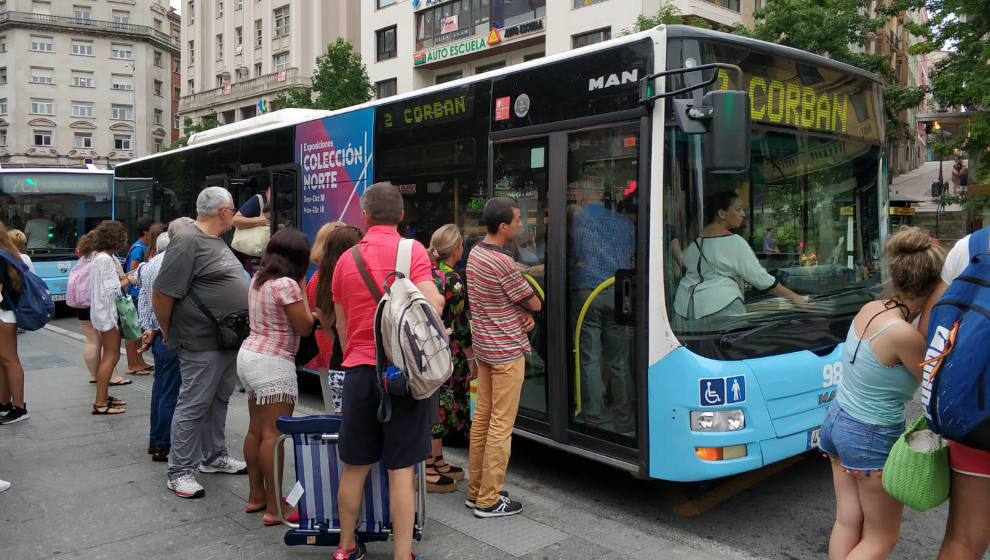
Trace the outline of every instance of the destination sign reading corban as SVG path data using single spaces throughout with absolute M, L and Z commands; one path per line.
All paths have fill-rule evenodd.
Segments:
M 386 129 L 398 129 L 406 127 L 443 124 L 463 118 L 470 118 L 473 112 L 473 97 L 469 95 L 468 88 L 457 88 L 438 95 L 380 107 L 376 112 L 380 119 L 380 125 Z

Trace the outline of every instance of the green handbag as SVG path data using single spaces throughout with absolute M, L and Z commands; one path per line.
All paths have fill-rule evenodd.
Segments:
M 883 487 L 892 497 L 918 511 L 925 511 L 943 503 L 949 498 L 950 478 L 948 446 L 941 436 L 935 435 L 936 447 L 931 451 L 920 451 L 912 448 L 908 443 L 909 434 L 928 430 L 923 414 L 908 427 L 892 447 L 882 472 Z
M 141 337 L 142 331 L 138 322 L 137 312 L 133 302 L 129 297 L 121 296 L 117 296 L 115 301 L 118 314 L 120 328 L 123 338 L 130 340 L 136 340 Z

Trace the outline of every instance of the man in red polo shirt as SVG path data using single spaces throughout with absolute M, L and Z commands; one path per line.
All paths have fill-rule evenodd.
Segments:
M 390 507 L 393 524 L 394 558 L 404 560 L 412 558 L 411 547 L 415 514 L 414 465 L 430 456 L 430 399 L 416 400 L 410 396 L 392 397 L 392 416 L 389 422 L 381 423 L 376 419 L 379 402 L 375 365 L 374 318 L 377 302 L 366 285 L 349 250 L 341 256 L 335 268 L 332 284 L 337 330 L 344 353 L 343 416 L 338 447 L 340 456 L 345 465 L 341 474 L 338 498 L 341 526 L 340 543 L 333 556 L 333 560 L 357 560 L 364 557 L 364 545 L 356 542 L 354 530 L 361 507 L 364 484 L 372 464 L 381 460 L 389 471 Z M 402 194 L 390 181 L 368 186 L 361 199 L 362 216 L 367 232 L 357 248 L 376 285 L 380 286 L 387 275 L 396 270 L 396 253 L 401 236 L 396 229 L 404 214 Z M 431 263 L 425 248 L 418 242 L 414 242 L 409 277 L 439 313 L 444 302 L 433 281 Z

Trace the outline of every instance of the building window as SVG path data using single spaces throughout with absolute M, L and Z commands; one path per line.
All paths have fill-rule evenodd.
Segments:
M 0 129 L 0 146 L 6 146 L 7 144 L 7 130 L 5 129 Z
M 155 95 L 161 97 L 162 95 L 163 82 L 159 80 L 154 80 L 153 85 L 154 96 Z
M 181 60 L 179 56 L 173 56 L 172 59 L 173 64 L 172 65 L 172 72 L 177 74 L 181 73 L 181 66 L 180 64 Z
M 578 48 L 608 40 L 611 38 L 611 28 L 609 27 L 604 28 L 572 36 L 572 44 L 573 48 Z
M 194 24 L 195 20 L 195 0 L 188 0 L 187 5 L 187 10 L 185 15 L 188 17 L 188 24 L 190 25 Z
M 52 130 L 33 130 L 34 144 L 35 146 L 50 147 L 52 144 Z
M 416 51 L 439 44 L 458 40 L 471 35 L 486 34 L 490 31 L 490 0 L 457 0 L 416 12 Z M 513 4 L 522 3 L 530 6 L 533 0 L 514 0 Z M 504 9 L 509 10 L 508 5 Z
M 545 52 L 541 51 L 539 52 L 531 53 L 524 56 L 523 61 L 526 62 L 537 59 L 545 57 Z
M 274 20 L 274 37 L 276 38 L 288 35 L 289 31 L 290 21 L 289 6 L 287 5 L 274 10 L 273 14 Z
M 130 60 L 133 59 L 133 49 L 132 45 L 118 44 L 112 44 L 111 49 L 111 57 L 113 58 Z
M 162 20 L 156 18 L 153 20 L 154 26 L 154 28 L 159 31 L 161 31 L 162 25 Z
M 706 0 L 716 5 L 736 12 L 740 12 L 740 0 Z M 757 1 L 757 10 L 761 2 Z
M 239 26 L 235 28 L 235 47 L 241 48 L 243 44 L 243 28 Z
M 131 150 L 131 135 L 114 135 L 114 150 Z
M 54 115 L 54 100 L 48 99 L 39 99 L 31 98 L 31 113 L 33 114 Z
M 397 79 L 395 78 L 380 81 L 375 84 L 376 90 L 376 98 L 380 99 L 396 95 L 397 91 Z
M 6 36 L 4 36 L 6 35 L 0 36 L 0 53 L 3 53 L 7 51 L 7 47 Z
M 72 117 L 93 117 L 93 110 L 94 104 L 90 102 L 84 102 L 72 101 Z
M 54 68 L 32 67 L 31 68 L 31 82 L 38 84 L 54 84 Z
M 53 52 L 53 41 L 52 37 L 35 36 L 31 36 L 31 50 L 39 52 Z
M 93 147 L 92 134 L 88 133 L 74 133 L 73 144 L 74 148 L 86 149 L 90 149 Z
M 223 33 L 216 35 L 216 60 L 223 60 Z
M 188 64 L 192 65 L 195 60 L 195 43 L 191 39 L 188 43 Z
M 259 20 L 255 20 L 255 48 L 261 48 L 263 39 L 263 23 L 261 19 L 257 19 Z
M 112 19 L 115 25 L 122 27 L 129 25 L 130 16 L 130 12 L 126 11 L 116 10 L 112 10 Z
M 134 119 L 133 105 L 124 105 L 112 104 L 112 119 L 117 120 L 123 120 L 130 121 Z
M 84 20 L 91 20 L 91 8 L 88 6 L 73 6 L 73 15 L 75 19 Z
M 546 12 L 546 0 L 515 0 L 512 2 L 504 2 L 503 9 L 504 26 L 507 27 L 520 23 L 539 18 L 544 17 Z
M 155 153 L 163 151 L 164 149 L 163 141 L 160 139 L 155 139 L 154 142 L 154 149 Z
M 181 88 L 178 86 L 174 86 L 173 89 L 173 100 L 179 100 L 181 96 Z
M 93 56 L 93 41 L 78 40 L 72 39 L 72 54 L 75 55 L 89 56 Z
M 163 109 L 154 109 L 153 120 L 154 124 L 161 125 L 163 122 Z
M 235 10 L 241 10 L 243 7 L 243 0 L 236 0 L 235 3 Z
M 217 76 L 216 74 L 216 87 L 219 88 L 223 87 L 224 82 L 222 74 L 218 74 Z
M 490 71 L 505 67 L 506 64 L 504 60 L 476 67 L 476 74 L 481 74 Z
M 7 112 L 7 98 L 0 98 L 0 115 L 8 113 Z
M 31 7 L 34 14 L 51 15 L 51 2 L 47 0 L 34 0 Z
M 7 84 L 7 68 L 5 67 L 0 67 L 0 85 L 4 85 Z
M 173 116 L 173 124 L 172 128 L 177 129 L 181 128 L 180 127 L 180 118 L 177 114 Z
M 115 90 L 119 90 L 132 91 L 134 88 L 134 79 L 133 75 L 115 74 L 111 74 L 111 87 Z
M 222 17 L 224 13 L 224 0 L 216 0 L 216 11 L 217 17 Z
M 157 67 L 161 67 L 163 66 L 162 57 L 162 52 L 158 51 L 154 51 L 153 54 L 153 64 Z
M 255 77 L 260 77 L 262 74 L 262 63 L 259 62 L 254 65 L 255 73 Z
M 382 29 L 376 31 L 376 60 L 380 61 L 397 57 L 396 36 L 396 26 L 394 25 L 389 27 Z
M 94 87 L 94 78 L 93 80 L 94 73 L 92 72 L 79 71 L 73 70 L 71 74 L 72 80 L 72 86 L 77 87 Z
M 276 72 L 282 70 L 288 69 L 290 65 L 290 52 L 285 52 L 274 55 L 273 59 L 275 70 Z
M 381 9 L 395 4 L 399 1 L 397 0 L 377 0 L 377 9 Z
M 463 76 L 461 71 L 455 71 L 444 74 L 437 75 L 435 79 L 435 84 L 440 84 L 448 82 L 459 79 Z

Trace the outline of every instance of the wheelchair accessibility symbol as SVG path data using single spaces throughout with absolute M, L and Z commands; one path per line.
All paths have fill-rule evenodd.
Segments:
M 746 384 L 744 375 L 727 377 L 711 378 L 703 378 L 699 380 L 699 406 L 717 406 L 741 403 L 746 401 Z

